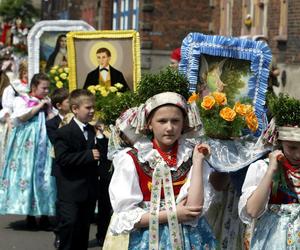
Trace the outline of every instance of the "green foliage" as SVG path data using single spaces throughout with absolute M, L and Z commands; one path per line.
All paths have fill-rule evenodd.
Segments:
M 161 71 L 157 74 L 149 73 L 143 75 L 141 80 L 138 86 L 137 92 L 141 102 L 145 102 L 149 98 L 156 94 L 169 91 L 178 93 L 188 99 L 189 95 L 188 88 L 189 84 L 187 79 L 181 74 L 176 70 L 169 68 L 166 69 Z
M 285 94 L 281 94 L 277 97 L 273 95 L 268 95 L 267 103 L 268 103 L 270 111 L 271 111 L 273 117 L 275 117 L 276 121 L 276 125 L 281 126 L 289 125 L 290 126 L 300 126 L 300 101 Z
M 4 20 L 13 20 L 17 17 L 21 17 L 25 23 L 27 23 L 31 24 L 31 18 L 35 18 L 38 17 L 39 13 L 37 9 L 35 9 L 30 0 L 3 0 L 5 1 L 1 1 L 0 8 L 0 15 L 4 17 Z
M 100 117 L 103 123 L 108 125 L 110 124 L 114 124 L 116 119 L 120 116 L 120 114 L 126 110 L 131 107 L 138 106 L 139 104 L 138 100 L 137 95 L 135 92 L 127 91 L 119 95 L 114 94 L 116 93 L 110 93 L 106 96 L 96 95 L 96 110 L 101 112 L 100 113 Z

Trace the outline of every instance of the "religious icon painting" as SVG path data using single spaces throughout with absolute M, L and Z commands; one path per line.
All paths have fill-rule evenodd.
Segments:
M 228 101 L 234 102 L 243 98 L 251 99 L 259 122 L 259 132 L 263 131 L 266 124 L 266 115 L 265 101 L 268 84 L 269 70 L 272 57 L 270 49 L 267 44 L 261 41 L 257 42 L 249 39 L 234 37 L 228 37 L 212 35 L 205 35 L 201 33 L 191 33 L 182 41 L 181 54 L 181 61 L 179 67 L 179 71 L 188 77 L 190 92 L 197 92 L 204 96 L 213 92 L 222 92 L 226 94 Z
M 113 86 L 119 83 L 124 86 L 124 90 L 135 90 L 141 76 L 140 61 L 140 44 L 139 33 L 133 30 L 120 30 L 118 31 L 92 31 L 70 32 L 67 35 L 68 58 L 70 70 L 69 79 L 70 90 L 78 88 L 87 88 L 90 86 L 101 86 L 108 87 Z
M 47 73 L 55 66 L 65 68 L 63 67 L 68 67 L 68 58 L 67 51 L 66 34 L 70 31 L 81 31 L 94 30 L 94 28 L 87 23 L 83 21 L 79 20 L 49 20 L 38 22 L 32 27 L 28 35 L 28 63 L 29 81 L 34 74 L 41 72 Z

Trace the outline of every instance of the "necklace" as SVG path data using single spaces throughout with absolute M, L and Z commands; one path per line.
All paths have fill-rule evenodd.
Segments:
M 176 140 L 176 142 L 172 147 L 172 149 L 168 152 L 162 151 L 162 150 L 157 144 L 155 141 L 155 140 L 152 141 L 153 145 L 153 148 L 156 149 L 167 164 L 168 166 L 172 167 L 176 167 L 177 165 L 177 157 L 178 143 Z

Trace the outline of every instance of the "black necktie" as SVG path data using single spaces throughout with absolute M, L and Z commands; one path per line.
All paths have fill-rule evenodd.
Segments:
M 100 72 L 104 70 L 104 71 L 108 71 L 108 69 L 106 68 L 102 68 L 101 67 Z
M 83 127 L 83 133 L 87 141 L 88 137 L 88 126 L 86 125 L 84 126 Z

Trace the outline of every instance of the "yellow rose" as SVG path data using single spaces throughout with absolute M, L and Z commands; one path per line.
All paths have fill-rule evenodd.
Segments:
M 228 121 L 232 121 L 234 120 L 236 116 L 236 112 L 232 109 L 228 107 L 224 107 L 222 110 L 221 108 L 220 115 L 224 120 Z
M 65 73 L 61 73 L 60 76 L 60 78 L 65 80 L 67 78 L 67 74 Z
M 246 116 L 248 113 L 253 112 L 253 108 L 252 105 L 248 104 L 242 104 L 239 102 L 237 102 L 234 107 L 235 112 L 236 112 L 242 116 Z
M 95 86 L 94 85 L 91 85 L 87 88 L 90 92 L 95 91 Z
M 199 94 L 196 94 L 194 91 L 190 97 L 189 96 L 188 103 L 191 103 L 196 101 L 199 100 Z
M 58 88 L 62 88 L 63 86 L 63 82 L 59 81 L 56 82 L 56 87 Z
M 227 99 L 225 93 L 219 92 L 213 92 L 212 94 L 215 99 L 215 100 L 217 103 L 217 104 L 221 105 L 225 105 L 227 103 Z
M 99 85 L 95 85 L 95 89 L 96 91 L 100 91 L 101 87 L 101 85 L 97 84 Z
M 119 97 L 124 93 L 118 92 L 115 94 Z
M 92 92 L 91 93 L 95 95 L 96 94 L 96 90 L 94 89 L 92 89 L 88 91 Z
M 64 70 L 64 72 L 68 74 L 69 73 L 69 69 L 70 68 L 66 67 L 62 70 Z
M 101 93 L 102 96 L 105 97 L 109 94 L 108 93 L 106 90 L 102 90 Z
M 54 79 L 56 82 L 60 80 L 61 79 L 57 76 L 55 76 Z
M 109 91 L 113 93 L 118 91 L 118 89 L 116 87 L 112 86 L 110 88 L 109 86 Z
M 55 75 L 56 74 L 56 70 L 52 68 L 50 71 L 51 76 L 52 75 Z
M 246 114 L 247 114 L 254 111 L 253 108 L 253 106 L 249 104 L 245 104 Z
M 205 110 L 209 110 L 213 107 L 215 103 L 215 98 L 214 100 L 213 96 L 205 96 L 203 99 L 202 104 L 201 102 L 201 107 L 205 109 Z
M 123 84 L 119 83 L 114 84 L 115 87 L 119 89 L 122 89 L 123 88 Z
M 61 73 L 65 70 L 63 68 L 59 68 L 58 71 L 60 73 Z
M 258 129 L 258 120 L 254 112 L 253 111 L 247 114 L 245 119 L 246 121 L 246 123 L 249 129 L 254 132 Z

